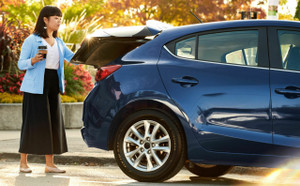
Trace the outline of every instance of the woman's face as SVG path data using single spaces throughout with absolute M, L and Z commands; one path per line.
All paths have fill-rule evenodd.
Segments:
M 56 31 L 58 30 L 61 23 L 61 17 L 57 16 L 50 16 L 48 20 L 45 16 L 44 19 L 45 23 L 47 27 L 47 29 L 51 30 L 52 31 Z

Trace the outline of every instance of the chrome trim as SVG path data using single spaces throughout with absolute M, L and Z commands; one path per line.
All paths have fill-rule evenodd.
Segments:
M 180 59 L 189 60 L 194 61 L 199 63 L 200 62 L 214 64 L 224 65 L 229 66 L 227 65 L 231 66 L 242 67 L 247 68 L 251 68 L 265 70 L 269 70 L 269 68 L 265 67 L 249 66 L 240 65 L 227 63 L 215 62 L 201 60 L 201 61 L 199 60 L 187 58 L 182 57 L 174 55 L 164 44 L 163 48 L 170 54 L 174 57 Z
M 300 73 L 300 71 L 294 70 L 284 69 L 270 68 L 271 71 L 278 71 L 292 73 Z

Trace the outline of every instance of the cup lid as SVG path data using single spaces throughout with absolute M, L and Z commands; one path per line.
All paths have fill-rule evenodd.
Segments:
M 47 46 L 38 46 L 38 49 L 47 49 Z

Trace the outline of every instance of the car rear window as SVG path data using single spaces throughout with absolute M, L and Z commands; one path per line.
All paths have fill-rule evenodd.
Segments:
M 257 66 L 257 57 L 258 35 L 258 30 L 251 30 L 247 31 L 234 31 L 218 33 L 208 34 L 198 36 L 198 53 L 197 60 L 211 61 L 225 63 L 244 65 L 253 66 Z
M 175 55 L 182 57 L 188 58 L 195 59 L 196 47 L 196 37 L 194 37 L 186 39 L 176 42 L 175 49 Z
M 251 66 L 258 66 L 258 40 L 259 30 L 245 30 L 243 31 L 227 31 L 215 33 L 204 34 L 200 33 L 189 36 L 185 36 L 169 43 L 165 45 L 175 56 L 182 57 L 192 59 L 200 61 L 207 61 L 225 63 L 242 65 Z

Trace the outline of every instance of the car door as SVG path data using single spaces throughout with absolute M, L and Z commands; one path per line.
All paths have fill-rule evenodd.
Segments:
M 158 66 L 161 75 L 166 88 L 170 96 L 182 111 L 189 118 L 190 126 L 193 130 L 201 146 L 210 151 L 258 154 L 263 153 L 267 150 L 265 144 L 272 144 L 272 123 L 270 117 L 270 98 L 269 75 L 266 34 L 266 29 L 262 28 L 256 28 L 246 29 L 209 31 L 190 35 L 180 38 L 165 45 L 162 51 Z
M 269 37 L 276 38 L 270 41 L 270 45 L 275 47 L 270 47 L 271 70 L 270 74 L 272 105 L 272 111 L 274 134 L 274 144 L 287 147 L 295 148 L 300 148 L 300 29 L 276 28 L 269 28 Z M 285 151 L 286 154 L 292 155 L 292 151 Z

